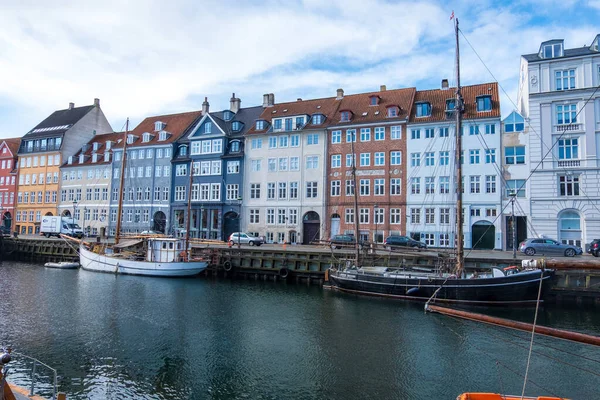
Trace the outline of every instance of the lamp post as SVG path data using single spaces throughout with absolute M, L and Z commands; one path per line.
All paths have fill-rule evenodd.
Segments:
M 86 234 L 86 229 L 85 225 L 86 219 L 87 207 L 84 206 L 84 212 L 82 225 L 84 237 Z
M 71 224 L 71 233 L 73 237 L 74 235 L 74 226 L 75 216 L 77 204 L 77 200 L 73 200 L 73 216 Z
M 516 259 L 516 228 L 514 210 L 514 204 L 516 196 L 516 192 L 512 191 L 510 195 L 511 199 L 511 217 L 512 237 L 512 241 L 513 259 Z
M 241 247 L 241 224 L 242 222 L 241 217 L 242 197 L 240 196 L 238 196 L 237 200 L 239 204 L 238 219 L 238 230 L 239 228 L 238 235 L 238 249 L 242 248 Z
M 374 206 L 374 207 L 375 229 L 375 242 L 376 246 L 378 242 L 378 214 L 377 209 L 378 211 L 378 206 L 376 203 Z

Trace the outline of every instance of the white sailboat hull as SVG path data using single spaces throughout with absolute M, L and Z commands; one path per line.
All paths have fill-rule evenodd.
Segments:
M 162 277 L 182 277 L 195 275 L 205 270 L 208 263 L 204 261 L 176 262 L 161 262 L 139 261 L 129 260 L 108 255 L 94 253 L 85 248 L 82 244 L 79 249 L 81 268 L 86 270 L 99 272 Z

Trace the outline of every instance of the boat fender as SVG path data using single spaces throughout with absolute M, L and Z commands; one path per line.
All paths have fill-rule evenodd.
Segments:
M 225 261 L 223 264 L 223 268 L 226 272 L 230 272 L 233 268 L 231 261 Z
M 414 288 L 410 288 L 406 293 L 408 295 L 416 295 L 416 294 L 419 290 L 419 288 L 417 287 L 412 287 Z
M 289 271 L 288 269 L 284 267 L 279 269 L 279 276 L 284 279 L 288 277 L 289 275 Z

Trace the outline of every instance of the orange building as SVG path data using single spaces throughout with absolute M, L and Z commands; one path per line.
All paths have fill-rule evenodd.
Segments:
M 22 138 L 18 153 L 19 157 L 19 172 L 15 221 L 15 230 L 22 234 L 38 234 L 40 230 L 41 217 L 47 215 L 58 215 L 57 206 L 60 181 L 60 166 L 65 159 L 79 151 L 83 145 L 90 141 L 97 132 L 101 133 L 112 132 L 112 128 L 100 108 L 99 100 L 95 98 L 93 106 L 75 107 L 72 102 L 67 109 L 56 111 L 36 126 Z
M 17 154 L 21 139 L 19 138 L 13 138 L 11 139 L 4 139 L 0 144 L 0 231 L 5 234 L 12 232 L 14 220 L 16 196 L 18 170 L 17 159 Z

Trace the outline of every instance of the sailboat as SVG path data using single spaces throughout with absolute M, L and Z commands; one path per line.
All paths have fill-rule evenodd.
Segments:
M 485 306 L 492 305 L 533 305 L 537 304 L 540 282 L 542 286 L 542 296 L 550 289 L 555 271 L 548 269 L 526 268 L 522 270 L 514 268 L 507 269 L 493 268 L 486 274 L 465 273 L 463 262 L 463 236 L 462 191 L 457 189 L 456 216 L 456 259 L 454 271 L 446 272 L 442 271 L 426 272 L 401 268 L 377 267 L 365 267 L 361 265 L 359 245 L 355 245 L 355 259 L 331 265 L 326 274 L 326 280 L 331 289 L 352 293 L 422 301 Z M 455 23 L 456 45 L 456 62 L 457 84 L 455 106 L 456 128 L 456 151 L 455 155 L 456 175 L 456 187 L 462 188 L 462 168 L 460 160 L 462 149 L 461 127 L 464 108 L 460 82 L 458 24 L 457 19 Z M 358 216 L 358 203 L 355 193 L 354 200 L 354 213 Z M 354 184 L 356 188 L 356 167 L 354 162 L 352 166 Z M 355 218 L 355 231 L 359 232 L 359 221 Z
M 112 246 L 108 246 L 80 241 L 79 250 L 81 268 L 86 270 L 119 274 L 167 277 L 180 277 L 196 275 L 206 269 L 208 262 L 201 258 L 192 258 L 191 248 L 189 244 L 189 228 L 185 239 L 161 236 L 141 236 L 133 237 L 120 241 L 120 231 L 123 202 L 123 196 L 119 196 L 115 242 Z M 123 142 L 123 152 L 119 192 L 123 193 L 127 154 L 127 149 L 128 119 Z

